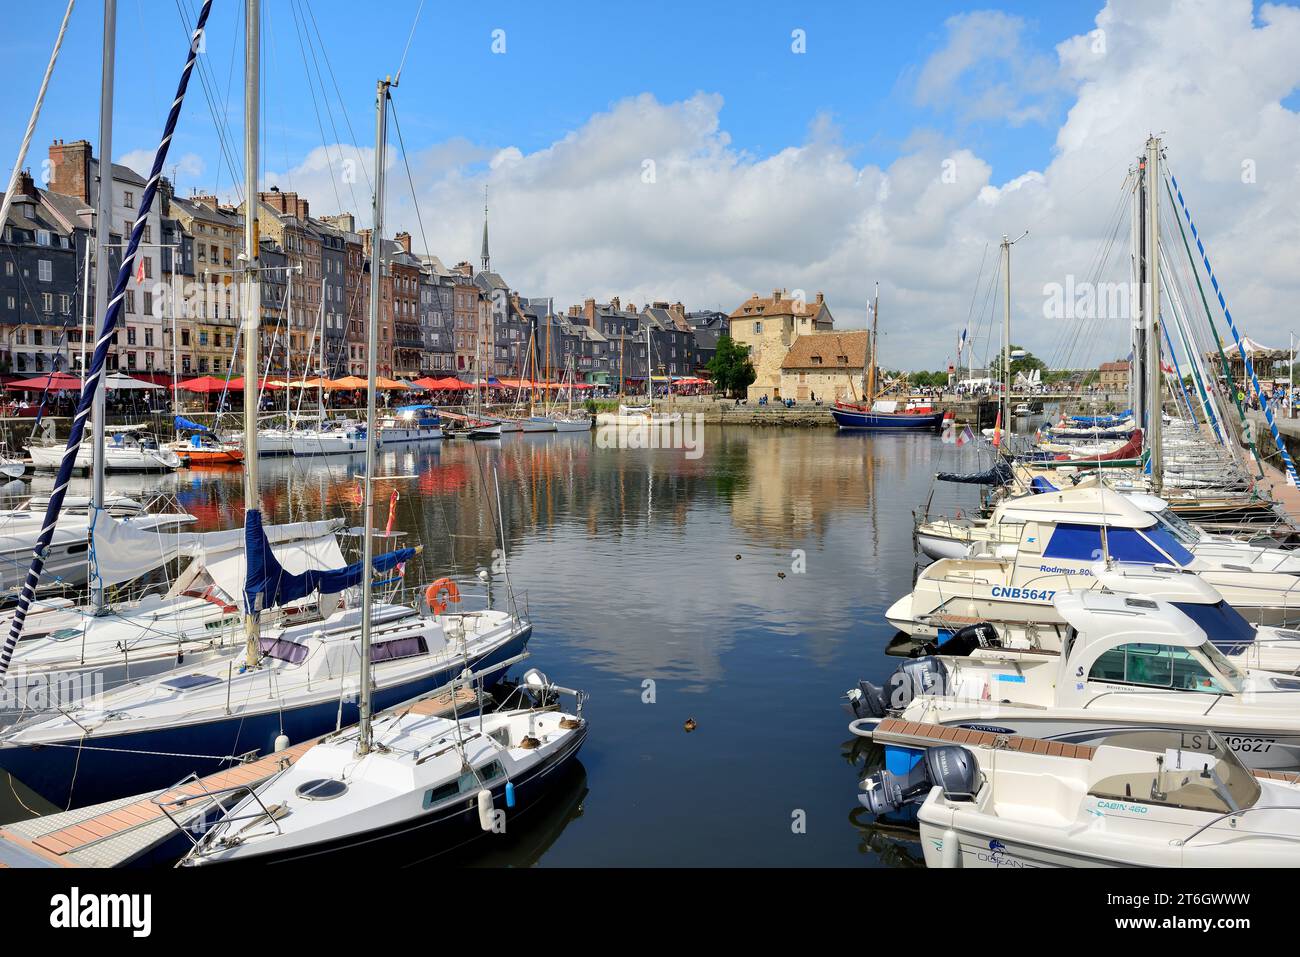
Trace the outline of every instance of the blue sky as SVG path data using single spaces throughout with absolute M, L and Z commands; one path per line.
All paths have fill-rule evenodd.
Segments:
M 425 2 L 404 74 L 401 93 L 403 131 L 410 149 L 461 136 L 475 143 L 512 144 L 527 152 L 546 146 L 620 99 L 648 91 L 666 103 L 704 91 L 723 95 L 722 122 L 737 148 L 762 157 L 800 140 L 819 114 L 830 117 L 859 162 L 888 163 L 918 131 L 960 138 L 992 163 L 995 178 L 1046 162 L 1059 117 L 1012 126 L 1004 122 L 963 123 L 941 104 L 918 105 L 911 90 L 919 67 L 944 41 L 943 20 L 973 6 L 954 2 L 801 4 L 762 2 L 740 6 L 672 2 L 648 5 L 507 3 L 488 5 Z M 380 9 L 351 1 L 313 0 L 310 17 L 301 0 L 267 0 L 264 56 L 269 98 L 265 166 L 286 169 L 321 140 L 303 66 L 302 24 L 313 18 L 361 146 L 371 140 L 370 106 L 375 78 L 396 69 L 419 0 L 396 0 Z M 120 0 L 114 154 L 152 147 L 183 55 L 184 36 L 176 0 Z M 83 1 L 77 8 L 31 152 L 40 157 L 52 136 L 96 138 L 101 5 Z M 8 170 L 63 6 L 51 1 L 12 8 L 0 47 L 14 80 L 9 121 L 0 128 L 0 160 Z M 242 32 L 242 3 L 216 0 L 210 22 L 208 63 L 219 103 L 232 109 L 237 137 L 240 93 L 237 39 Z M 1025 40 L 1034 51 L 1049 54 L 1058 40 L 1090 29 L 1097 3 L 1071 1 L 1046 3 L 1009 2 L 995 6 L 1026 20 Z M 207 176 L 215 180 L 220 160 L 209 106 L 192 96 L 174 151 L 203 156 Z M 790 56 L 794 29 L 806 30 L 807 55 Z M 491 53 L 492 30 L 506 30 L 506 55 Z M 334 123 L 343 131 L 344 118 L 330 89 Z M 196 12 L 198 0 L 181 0 L 181 5 Z
M 860 3 L 440 4 L 426 0 L 395 101 L 413 172 L 390 164 L 387 231 L 404 228 L 445 261 L 477 260 L 484 185 L 493 197 L 493 264 L 523 295 L 550 296 L 561 306 L 586 298 L 682 301 L 692 308 L 734 308 L 754 291 L 824 291 L 840 329 L 862 326 L 875 281 L 880 282 L 889 363 L 932 370 L 947 361 L 988 270 L 980 265 L 1003 233 L 1032 232 L 1017 248 L 1014 284 L 1015 339 L 1051 362 L 1100 362 L 1126 354 L 1123 332 L 1100 338 L 1043 319 L 1046 290 L 1087 276 L 1107 249 L 1116 192 L 1148 133 L 1162 133 L 1231 301 L 1247 333 L 1272 344 L 1300 329 L 1300 282 L 1292 252 L 1300 245 L 1300 71 L 1299 5 L 1232 0 L 1092 0 Z M 329 0 L 264 0 L 263 184 L 304 192 L 317 215 L 343 207 L 367 219 L 368 179 L 340 184 L 342 162 L 369 168 L 375 79 L 396 70 L 420 0 L 394 0 L 381 6 Z M 147 167 L 182 63 L 187 35 L 177 8 L 194 15 L 199 0 L 120 0 L 114 156 Z M 242 1 L 216 0 L 201 75 L 196 74 L 167 166 L 183 195 L 196 188 L 230 197 L 235 175 L 219 148 L 215 115 L 223 117 L 237 168 L 241 154 Z M 101 3 L 81 0 L 27 162 L 38 174 L 51 138 L 97 137 Z M 62 12 L 62 0 L 11 5 L 0 45 L 6 59 L 10 107 L 0 128 L 0 168 L 9 169 Z M 1105 279 L 1123 279 L 1126 249 L 1110 253 Z M 792 50 L 795 30 L 803 31 L 806 53 Z M 505 54 L 492 52 L 497 30 L 504 31 Z M 658 177 L 648 184 L 642 170 L 653 159 Z M 984 333 L 982 350 L 996 346 L 995 331 Z

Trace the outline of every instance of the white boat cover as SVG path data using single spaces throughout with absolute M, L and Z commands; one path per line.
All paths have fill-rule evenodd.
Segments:
M 144 529 L 101 512 L 97 516 L 91 535 L 97 574 L 106 586 L 136 579 L 146 572 L 176 558 L 200 558 L 213 579 L 233 597 L 242 594 L 244 578 L 244 530 L 240 528 L 211 532 L 158 531 Z M 341 519 L 267 526 L 265 530 L 276 556 L 287 570 L 298 574 L 308 568 L 335 568 L 346 565 L 334 534 L 343 524 Z

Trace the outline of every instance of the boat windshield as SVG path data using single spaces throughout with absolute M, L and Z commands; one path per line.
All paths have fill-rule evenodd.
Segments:
M 1096 797 L 1157 804 L 1216 813 L 1230 813 L 1254 806 L 1262 790 L 1253 774 L 1217 734 L 1211 731 L 1167 731 L 1126 732 L 1110 736 L 1099 745 L 1093 759 L 1092 772 L 1095 776 L 1088 793 Z
M 1195 527 L 1179 516 L 1171 508 L 1166 508 L 1161 511 L 1152 513 L 1162 527 L 1183 544 L 1187 546 L 1193 546 L 1202 540 L 1203 534 Z
M 1188 602 L 1170 602 L 1173 606 L 1186 615 L 1207 634 L 1211 643 L 1228 655 L 1236 654 L 1256 640 L 1256 629 L 1234 608 L 1225 601 L 1221 600 L 1214 604 L 1200 604 Z
M 1222 653 L 1218 647 L 1212 642 L 1207 641 L 1196 650 L 1211 669 L 1217 671 L 1219 676 L 1217 681 L 1226 687 L 1222 688 L 1234 694 L 1240 694 L 1244 688 L 1247 677 L 1246 672 Z

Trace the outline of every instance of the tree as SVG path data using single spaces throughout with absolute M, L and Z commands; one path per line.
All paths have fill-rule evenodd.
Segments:
M 716 384 L 728 394 L 734 396 L 742 393 L 756 380 L 756 372 L 749 357 L 750 347 L 735 343 L 728 335 L 721 335 L 718 341 L 715 354 L 706 367 L 713 377 Z

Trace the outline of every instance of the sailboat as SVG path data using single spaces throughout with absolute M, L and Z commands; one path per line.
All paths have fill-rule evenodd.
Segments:
M 879 286 L 877 282 L 872 307 L 872 325 L 869 331 L 864 372 L 864 402 L 860 404 L 839 400 L 831 407 L 830 412 L 840 429 L 867 430 L 885 430 L 936 431 L 941 427 L 943 412 L 923 411 L 909 408 L 907 401 L 897 401 L 881 398 L 876 391 L 879 374 L 877 358 L 878 338 Z
M 243 861 L 270 862 L 311 859 L 332 852 L 364 848 L 368 854 L 380 843 L 435 837 L 446 850 L 481 832 L 504 830 L 504 818 L 523 802 L 536 799 L 576 756 L 587 733 L 578 692 L 578 715 L 563 714 L 550 705 L 550 696 L 559 690 L 536 671 L 529 671 L 521 688 L 537 696 L 530 707 L 479 715 L 476 720 L 450 719 L 406 711 L 373 717 L 370 580 L 363 579 L 359 673 L 360 701 L 358 726 L 329 735 L 259 790 L 247 794 L 198 842 L 183 863 L 191 865 Z M 386 117 L 391 81 L 378 83 L 374 222 L 376 235 L 381 235 Z M 376 444 L 371 440 L 367 449 L 365 556 L 372 553 L 374 531 L 369 520 Z M 379 269 L 372 271 L 370 379 L 374 385 L 379 287 Z M 367 406 L 367 434 L 375 435 L 375 401 L 372 387 Z
M 575 390 L 572 361 L 571 359 L 566 369 L 566 375 L 561 382 L 562 387 L 567 379 L 567 407 L 563 412 L 553 409 L 532 417 L 532 421 L 544 421 L 550 424 L 556 432 L 566 433 L 591 431 L 592 425 L 592 418 L 585 410 L 573 411 L 573 394 Z
M 402 567 L 419 553 L 412 547 L 374 557 L 368 533 L 363 561 L 341 568 L 292 573 L 279 561 L 263 527 L 256 451 L 257 327 L 259 319 L 256 203 L 250 203 L 245 221 L 245 271 L 248 337 L 245 358 L 245 556 L 241 649 L 104 693 L 69 708 L 16 724 L 0 738 L 0 766 L 56 805 L 71 807 L 109 800 L 150 788 L 163 788 L 189 773 L 221 770 L 250 753 L 268 753 L 344 726 L 373 704 L 388 707 L 437 690 L 465 670 L 514 660 L 525 650 L 532 626 L 525 616 L 491 608 L 451 613 L 447 603 L 461 601 L 458 586 L 450 579 L 435 580 L 425 592 L 426 609 L 371 600 L 372 575 Z M 142 234 L 142 224 L 133 231 L 83 393 L 42 532 L 0 658 L 0 676 L 8 669 L 27 617 L 71 469 L 73 453 L 103 371 L 109 340 L 121 313 L 121 299 Z M 256 197 L 260 20 L 257 0 L 246 5 L 245 196 Z M 211 5 L 205 0 L 191 38 L 189 56 L 140 208 L 150 208 Z M 264 613 L 314 596 L 326 613 L 344 596 L 346 607 L 311 623 L 264 623 Z M 378 325 L 382 252 L 372 274 L 372 340 Z M 373 659 L 369 682 L 357 687 L 358 657 Z M 353 607 L 346 594 L 362 584 L 363 607 Z M 366 526 L 372 519 L 371 482 L 366 482 Z M 374 476 L 374 440 L 367 448 L 368 476 Z M 372 386 L 377 348 L 370 349 Z M 368 400 L 372 423 L 375 389 Z
M 654 413 L 653 355 L 650 323 L 647 320 L 645 331 L 647 366 L 646 372 L 647 402 L 644 406 L 620 404 L 617 413 L 598 413 L 596 420 L 597 425 L 613 425 L 636 426 L 667 425 L 681 421 L 681 413 Z

